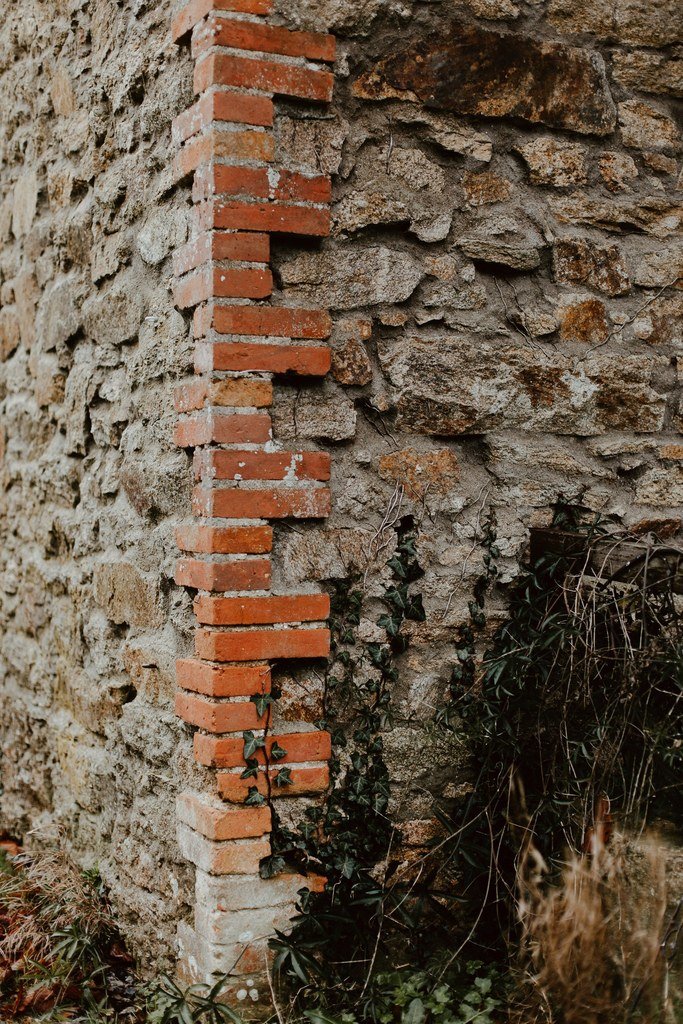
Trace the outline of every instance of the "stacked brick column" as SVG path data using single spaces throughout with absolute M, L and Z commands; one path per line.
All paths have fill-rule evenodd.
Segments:
M 267 22 L 272 0 L 193 0 L 174 18 L 174 40 L 192 45 L 196 103 L 174 123 L 176 179 L 191 178 L 195 225 L 192 240 L 175 254 L 175 304 L 194 311 L 195 379 L 177 389 L 177 444 L 195 451 L 194 521 L 178 531 L 177 583 L 197 590 L 195 657 L 177 663 L 178 714 L 197 729 L 193 746 L 198 763 L 215 770 L 215 793 L 184 792 L 178 802 L 180 849 L 197 867 L 195 926 L 181 928 L 181 964 L 190 979 L 206 979 L 215 971 L 235 975 L 235 996 L 257 999 L 268 936 L 289 919 L 298 888 L 319 886 L 322 880 L 287 874 L 266 882 L 259 877 L 259 862 L 270 853 L 271 800 L 276 796 L 308 795 L 323 792 L 328 782 L 329 734 L 308 729 L 273 735 L 269 710 L 252 699 L 270 691 L 272 661 L 327 656 L 329 600 L 325 594 L 271 593 L 272 520 L 324 517 L 329 512 L 329 456 L 319 452 L 282 451 L 273 437 L 270 414 L 274 376 L 288 373 L 320 378 L 328 371 L 330 320 L 327 311 L 291 308 L 281 294 L 275 302 L 269 261 L 272 232 L 323 237 L 329 230 L 330 179 L 303 175 L 278 164 L 273 131 L 274 94 L 321 103 L 331 99 L 334 40 L 329 36 L 287 30 Z M 244 730 L 265 741 L 256 753 L 259 776 L 245 778 Z M 245 804 L 252 786 L 267 800 L 262 805 Z M 275 777 L 284 765 L 291 784 L 276 787 Z

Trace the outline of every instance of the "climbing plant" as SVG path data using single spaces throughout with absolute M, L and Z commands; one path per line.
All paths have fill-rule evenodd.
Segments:
M 508 616 L 494 631 L 489 624 L 489 598 L 499 586 L 497 528 L 491 515 L 481 528 L 482 569 L 472 589 L 468 621 L 454 631 L 455 660 L 444 700 L 435 712 L 434 727 L 459 737 L 470 758 L 471 783 L 433 809 L 447 832 L 437 851 L 457 889 L 457 915 L 441 892 L 428 893 L 432 927 L 427 927 L 414 885 L 388 884 L 382 866 L 398 832 L 390 819 L 389 774 L 383 757 L 383 733 L 392 723 L 392 692 L 398 679 L 398 656 L 406 650 L 405 620 L 423 620 L 413 523 L 404 519 L 397 528 L 397 549 L 388 564 L 392 579 L 383 596 L 384 612 L 375 620 L 386 636 L 382 642 L 358 642 L 358 629 L 364 597 L 359 581 L 340 581 L 333 594 L 333 655 L 327 680 L 323 726 L 333 733 L 332 789 L 324 806 L 311 806 L 300 829 L 276 828 L 274 858 L 326 874 L 329 883 L 322 895 L 303 894 L 292 934 L 274 939 L 277 971 L 296 983 L 298 999 L 314 1024 L 335 1019 L 344 1021 L 494 1021 L 504 1012 L 508 982 L 505 968 L 518 942 L 520 875 L 533 862 L 547 885 L 560 876 L 567 849 L 581 857 L 608 839 L 615 819 L 622 827 L 639 828 L 655 814 L 679 821 L 675 787 L 682 765 L 683 634 L 681 630 L 682 553 L 663 547 L 633 548 L 633 539 L 575 509 L 557 508 L 554 527 L 572 542 L 538 553 L 506 593 Z M 627 556 L 615 558 L 614 551 L 627 546 Z

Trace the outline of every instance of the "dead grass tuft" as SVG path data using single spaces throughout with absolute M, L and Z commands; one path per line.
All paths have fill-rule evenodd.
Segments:
M 571 855 L 554 885 L 545 883 L 546 873 L 535 851 L 531 859 L 535 868 L 521 888 L 518 906 L 522 929 L 520 964 L 521 1006 L 516 1024 L 675 1024 L 673 965 L 675 946 L 668 923 L 672 917 L 667 907 L 666 846 L 654 836 L 639 840 L 616 837 L 611 847 L 603 846 L 592 855 Z

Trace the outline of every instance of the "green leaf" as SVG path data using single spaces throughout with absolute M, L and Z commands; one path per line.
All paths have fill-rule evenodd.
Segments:
M 246 758 L 247 766 L 242 772 L 240 776 L 241 779 L 245 779 L 257 777 L 259 772 L 259 766 L 257 760 L 252 758 Z
M 254 735 L 253 731 L 249 730 L 243 733 L 244 745 L 243 755 L 246 761 L 258 750 L 265 747 L 265 742 L 263 737 L 258 737 Z
M 269 694 L 258 694 L 252 696 L 250 699 L 255 706 L 259 717 L 263 716 L 268 708 L 273 702 L 273 697 Z
M 304 1016 L 313 1024 L 344 1024 L 345 1021 L 348 1021 L 349 1014 L 344 1014 L 340 1017 L 332 1015 L 318 1009 L 304 1010 Z
M 270 756 L 271 760 L 276 761 L 281 760 L 287 755 L 287 751 L 279 745 L 276 740 L 273 744 L 270 750 Z
M 294 784 L 291 776 L 291 768 L 283 767 L 278 770 L 273 781 L 276 787 L 283 787 Z
M 402 1024 L 422 1024 L 426 1015 L 426 1010 L 423 1001 L 417 997 L 412 999 L 407 1008 L 402 1015 Z

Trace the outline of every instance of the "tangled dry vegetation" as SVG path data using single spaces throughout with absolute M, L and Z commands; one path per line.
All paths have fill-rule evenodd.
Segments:
M 15 855 L 11 859 L 5 854 L 0 865 L 0 1013 L 5 1012 L 7 1020 L 75 1020 L 76 1007 L 84 1020 L 93 1019 L 103 1001 L 119 1003 L 122 1010 L 135 998 L 135 988 L 131 960 L 118 937 L 112 916 L 96 872 L 84 872 L 76 867 L 65 852 L 64 843 L 59 841 L 32 857 L 10 849 Z
M 662 841 L 652 836 L 635 840 L 613 837 L 609 847 L 597 843 L 589 855 L 571 855 L 553 884 L 547 885 L 548 867 L 538 855 L 529 854 L 534 866 L 520 865 L 518 903 L 521 931 L 517 968 L 519 1005 L 512 1016 L 520 1024 L 560 1022 L 564 1024 L 614 1024 L 680 1022 L 682 1006 L 677 1002 L 680 973 L 676 963 L 677 944 L 681 926 L 680 905 L 672 911 L 667 890 L 666 865 L 669 851 Z
M 487 595 L 496 585 L 495 525 L 487 526 L 483 573 L 470 604 L 471 624 L 461 630 L 447 704 L 436 714 L 434 728 L 459 733 L 471 752 L 472 782 L 449 806 L 434 809 L 445 830 L 437 843 L 403 874 L 377 870 L 401 831 L 389 818 L 390 780 L 383 758 L 382 734 L 391 727 L 391 696 L 406 647 L 404 620 L 423 617 L 416 552 L 408 522 L 402 528 L 380 623 L 388 642 L 362 645 L 356 636 L 363 593 L 342 587 L 334 616 L 337 696 L 354 710 L 351 753 L 340 762 L 326 808 L 311 807 L 311 819 L 296 832 L 282 829 L 274 837 L 277 858 L 316 864 L 331 880 L 324 895 L 303 897 L 294 930 L 273 940 L 277 1024 L 683 1024 L 679 939 L 683 925 L 680 782 L 683 763 L 683 552 L 587 528 L 555 532 L 511 593 L 508 619 L 493 634 L 487 628 Z M 240 1024 L 236 1013 L 221 1001 L 222 980 L 183 991 L 168 979 L 142 983 L 123 947 L 98 876 L 73 867 L 62 836 L 50 851 L 0 862 L 0 1020 L 121 1024 Z

